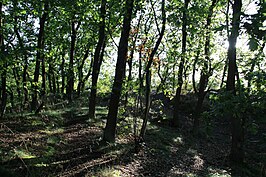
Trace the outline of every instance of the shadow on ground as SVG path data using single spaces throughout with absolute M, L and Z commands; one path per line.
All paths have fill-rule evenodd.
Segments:
M 227 157 L 230 145 L 229 129 L 216 127 L 228 127 L 228 125 L 221 126 L 223 122 L 214 122 L 212 129 L 211 136 L 204 136 L 197 138 L 192 137 L 190 131 L 190 117 L 183 117 L 188 123 L 182 128 L 176 129 L 156 124 L 149 124 L 146 136 L 145 142 L 138 153 L 134 153 L 134 137 L 130 131 L 119 135 L 116 144 L 103 145 L 100 143 L 103 127 L 87 122 L 85 114 L 71 113 L 69 111 L 66 113 L 60 113 L 61 116 L 52 113 L 54 117 L 44 116 L 45 114 L 38 116 L 29 115 L 25 117 L 4 120 L 1 124 L 0 135 L 0 153 L 1 161 L 0 176 L 32 177 L 57 176 L 63 177 L 78 176 L 148 176 L 152 177 L 167 176 L 171 177 L 178 176 L 197 176 L 201 177 L 228 176 L 240 176 L 231 172 L 237 171 L 230 169 Z M 54 119 L 61 119 L 58 124 Z M 97 122 L 103 122 L 100 118 Z M 250 172 L 244 176 L 250 176 Z M 69 119 L 70 113 L 72 117 Z

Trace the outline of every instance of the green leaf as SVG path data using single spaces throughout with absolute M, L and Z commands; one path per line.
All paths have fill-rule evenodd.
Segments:
M 248 46 L 249 44 L 249 49 L 252 51 L 254 51 L 258 49 L 258 42 L 255 38 L 251 38 L 249 41 Z
M 26 12 L 28 11 L 25 10 L 21 11 L 22 16 L 23 15 L 26 15 L 28 13 Z

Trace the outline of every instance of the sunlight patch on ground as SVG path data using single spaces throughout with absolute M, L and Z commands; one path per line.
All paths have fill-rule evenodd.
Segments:
M 204 165 L 204 160 L 198 155 L 196 155 L 193 157 L 194 161 L 193 169 L 197 170 L 201 170 L 202 169 Z
M 211 167 L 208 168 L 209 173 L 208 177 L 231 177 L 230 173 L 229 175 L 228 172 L 226 170 L 220 169 L 215 169 Z
M 100 170 L 96 176 L 91 176 L 94 177 L 100 176 L 103 177 L 121 177 L 122 175 L 120 170 L 115 169 L 111 167 L 106 167 L 108 168 L 105 168 L 101 170 Z M 88 177 L 92 177 L 90 176 L 85 176 Z
M 231 175 L 225 174 L 213 173 L 215 174 L 209 174 L 209 176 L 207 177 L 231 177 Z
M 18 149 L 14 149 L 14 151 L 15 155 L 22 159 L 29 159 L 36 158 L 36 156 L 31 154 L 31 153 L 24 150 Z
M 44 130 L 40 130 L 41 133 L 44 133 L 48 135 L 52 135 L 62 133 L 64 133 L 64 129 L 62 128 L 57 128 L 59 129 L 48 130 L 50 129 Z
M 183 143 L 183 138 L 181 137 L 175 137 L 177 138 L 173 138 L 173 142 L 177 143 L 178 144 L 183 144 L 184 142 Z
M 36 164 L 33 166 L 38 167 L 48 167 L 50 165 L 43 163 L 38 163 L 40 164 Z

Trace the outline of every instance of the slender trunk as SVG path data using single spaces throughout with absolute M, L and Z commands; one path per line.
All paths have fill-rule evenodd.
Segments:
M 4 54 L 3 58 L 4 62 L 2 63 L 5 63 L 1 66 L 1 87 L 0 104 L 0 117 L 4 117 L 3 116 L 5 112 L 7 99 L 6 80 L 7 68 L 7 63 L 4 52 L 4 37 L 2 32 L 3 30 L 3 23 L 2 25 L 3 18 L 3 14 L 2 10 L 3 6 L 2 2 L 0 2 L 0 50 L 2 54 Z
M 149 113 L 150 106 L 151 102 L 150 94 L 151 90 L 151 66 L 153 62 L 153 59 L 158 49 L 163 37 L 165 30 L 166 19 L 165 4 L 165 0 L 162 0 L 162 28 L 160 32 L 159 37 L 156 42 L 155 46 L 149 57 L 149 60 L 147 65 L 145 69 L 146 75 L 146 101 L 145 106 L 146 104 L 143 123 L 141 128 L 140 137 L 143 141 L 146 132 L 147 124 Z
M 169 67 L 167 65 L 166 67 L 166 71 L 164 71 L 165 75 L 164 73 L 162 77 L 161 73 L 160 75 L 161 65 L 159 62 L 158 71 L 158 75 L 161 81 L 159 85 L 156 90 L 156 93 L 163 92 L 165 87 L 165 85 L 169 71 Z
M 14 19 L 15 21 L 14 27 L 14 31 L 18 40 L 19 45 L 22 51 L 24 60 L 23 67 L 22 79 L 23 87 L 24 101 L 23 99 L 22 105 L 27 105 L 28 100 L 28 96 L 27 81 L 27 74 L 28 64 L 27 51 L 25 49 L 22 38 L 21 38 L 18 27 L 18 17 L 16 14 Z M 17 5 L 17 1 L 14 1 L 14 4 L 15 10 L 16 12 Z
M 81 86 L 80 90 L 81 88 L 81 91 L 84 91 L 85 89 L 85 82 L 88 80 L 92 73 L 93 63 L 93 56 L 92 54 L 91 59 L 89 70 L 85 77 L 84 76 Z
M 28 95 L 27 80 L 27 76 L 28 62 L 27 57 L 25 54 L 24 60 L 24 64 L 22 77 L 23 87 L 24 99 L 23 103 L 25 106 L 27 102 L 28 104 L 29 98 L 28 100 Z
M 20 79 L 19 75 L 18 70 L 17 68 L 13 68 L 13 73 L 16 85 L 16 89 L 18 94 L 18 98 L 21 99 L 20 83 Z
M 126 63 L 128 50 L 128 44 L 130 27 L 132 15 L 133 8 L 134 4 L 134 0 L 127 0 L 125 6 L 125 12 L 123 22 L 123 26 L 120 39 L 118 50 L 118 56 L 116 66 L 115 76 L 112 90 L 111 97 L 109 104 L 109 109 L 108 113 L 106 126 L 104 131 L 103 140 L 109 142 L 114 142 L 115 140 L 116 125 L 117 119 L 118 110 L 119 102 L 122 90 L 123 81 L 125 74 Z
M 196 65 L 199 59 L 200 52 L 199 48 L 198 50 L 193 64 L 193 68 L 192 79 L 193 89 L 196 94 L 198 94 L 198 90 L 196 86 L 195 77 L 196 69 Z
M 51 63 L 49 63 L 48 70 L 48 82 L 49 92 L 52 92 L 53 88 L 52 87 L 52 75 L 51 77 L 52 72 L 52 68 Z
M 52 90 L 53 94 L 56 94 L 57 87 L 56 84 L 56 78 L 53 66 L 52 69 Z
M 184 84 L 184 90 L 188 90 L 188 82 L 187 77 L 188 79 L 188 73 L 187 73 L 189 69 L 190 66 L 188 66 L 188 62 L 186 61 L 184 64 L 184 73 L 183 71 L 184 74 L 183 75 L 185 83 Z
M 7 62 L 4 62 L 6 63 L 2 66 L 4 67 L 2 71 L 1 78 L 1 92 L 2 90 L 1 97 L 1 105 L 0 109 L 1 107 L 0 117 L 3 117 L 5 113 L 7 100 L 7 88 L 6 90 L 7 84 L 6 86 L 7 82 L 6 78 L 7 76 Z M 3 46 L 0 45 L 2 48 Z
M 176 92 L 174 104 L 173 118 L 172 122 L 172 126 L 177 127 L 178 127 L 180 123 L 179 120 L 179 109 L 180 99 L 183 82 L 183 75 L 184 65 L 186 57 L 186 52 L 187 34 L 187 17 L 188 5 L 190 1 L 191 0 L 185 0 L 184 5 L 183 15 L 182 20 L 182 49 L 181 60 L 179 64 L 178 76 L 178 80 Z
M 83 87 L 84 83 L 83 78 L 84 80 L 83 75 L 83 69 L 85 62 L 88 57 L 90 49 L 89 47 L 88 47 L 80 64 L 78 68 L 79 83 L 78 84 L 77 89 L 77 93 L 79 97 L 81 93 L 81 88 Z
M 127 87 L 130 92 L 132 89 L 132 74 L 133 60 L 136 44 L 136 43 L 138 36 L 138 31 L 135 35 L 135 37 L 133 41 L 132 46 L 130 53 L 130 56 L 128 62 L 129 70 L 128 72 Z M 125 108 L 127 108 L 127 107 L 129 92 L 126 92 L 125 95 Z M 140 23 L 142 18 L 142 14 L 141 14 L 138 20 L 137 29 L 138 30 L 140 26 Z
M 69 103 L 73 101 L 74 83 L 74 61 L 75 49 L 77 34 L 77 32 L 80 26 L 81 22 L 79 21 L 76 27 L 75 16 L 74 14 L 73 17 L 71 24 L 71 40 L 70 53 L 69 66 L 68 71 L 67 84 L 67 88 L 66 92 Z
M 138 104 L 136 105 L 139 105 L 140 110 L 143 110 L 142 95 L 143 90 L 144 86 L 143 88 L 143 83 L 142 68 L 142 51 L 143 49 L 144 51 L 145 40 L 143 46 L 142 44 L 143 48 L 142 50 L 142 47 L 139 49 L 139 60 L 138 75 L 139 84 L 138 95 Z
M 104 56 L 104 52 L 106 44 L 105 41 L 102 48 L 102 51 L 100 52 L 99 65 L 97 69 L 98 71 L 96 75 L 95 73 L 95 77 L 94 79 L 96 80 L 92 80 L 95 82 L 92 82 L 92 88 L 91 91 L 89 100 L 90 102 L 89 107 L 89 116 L 90 118 L 94 118 L 95 116 L 96 100 L 97 90 L 98 75 L 99 77 L 100 67 L 101 66 Z M 94 115 L 93 117 L 93 113 L 94 111 Z M 93 84 L 95 86 L 93 87 Z M 92 89 L 95 88 L 96 88 L 96 89 Z M 92 109 L 90 109 L 91 107 Z M 93 75 L 92 76 L 93 78 Z M 91 113 L 90 111 L 91 110 Z
M 60 87 L 59 80 L 59 75 L 56 75 L 56 91 L 59 95 L 60 91 Z
M 41 61 L 42 79 L 41 89 L 40 93 L 41 99 L 41 104 L 40 104 L 35 112 L 35 114 L 38 114 L 41 110 L 45 104 L 45 98 L 44 100 L 46 93 L 46 75 L 45 60 L 44 49 L 45 33 L 43 33 L 40 49 L 41 50 L 40 57 Z M 48 11 L 48 5 L 49 7 L 48 1 L 45 1 L 44 7 L 44 11 L 46 11 L 43 13 L 48 13 L 47 11 Z M 47 18 L 48 14 L 46 16 L 46 18 Z M 48 20 L 46 19 L 44 19 L 46 20 Z
M 62 57 L 61 68 L 61 92 L 64 96 L 65 86 L 65 62 L 64 53 L 62 53 Z
M 206 93 L 205 89 L 206 89 L 210 75 L 211 68 L 207 68 L 209 67 L 210 59 L 210 43 L 211 33 L 210 28 L 213 12 L 213 10 L 216 5 L 218 1 L 219 0 L 213 0 L 211 5 L 209 8 L 209 13 L 207 17 L 207 22 L 205 26 L 206 31 L 206 35 L 204 48 L 204 52 L 205 58 L 203 67 L 201 71 L 200 81 L 199 86 L 198 95 L 198 99 L 194 115 L 193 133 L 197 136 L 199 132 L 199 128 L 200 116 L 202 107 Z
M 194 118 L 193 127 L 193 133 L 196 137 L 198 135 L 199 131 L 200 116 L 202 107 L 206 93 L 205 89 L 206 89 L 207 84 L 208 80 L 208 76 L 205 74 L 203 74 L 203 71 L 202 71 L 200 79 L 199 87 L 198 91 L 197 95 L 198 94 L 197 102 L 195 110 L 193 117 Z
M 236 56 L 236 44 L 239 33 L 240 19 L 242 3 L 242 0 L 234 0 L 233 9 L 232 27 L 230 36 L 229 37 L 228 59 L 229 62 L 227 79 L 226 86 L 227 91 L 231 93 L 232 97 L 236 96 L 236 92 L 235 79 L 237 73 Z M 230 157 L 233 162 L 239 163 L 243 163 L 244 157 L 244 150 L 243 148 L 244 136 L 243 119 L 240 117 L 236 117 L 232 114 L 234 113 L 229 113 L 229 117 L 231 121 L 231 125 L 232 141 L 231 148 Z
M 10 111 L 12 114 L 15 109 L 16 112 L 14 101 L 14 95 L 11 88 L 9 87 L 8 86 L 6 92 L 6 96 L 9 95 L 10 97 L 10 102 L 11 106 Z
M 47 19 L 48 13 L 48 1 L 45 1 L 44 10 L 43 14 L 42 15 L 40 18 L 40 25 L 38 37 L 37 47 L 37 51 L 35 67 L 33 83 L 33 92 L 31 105 L 31 109 L 32 111 L 36 110 L 38 101 L 37 102 L 38 92 L 38 86 L 40 70 L 40 62 L 41 62 L 43 58 L 44 40 L 44 33 L 45 23 Z
M 48 72 L 49 74 L 48 75 L 49 91 L 53 93 L 54 95 L 56 92 L 56 80 L 55 76 L 54 67 L 52 63 L 49 63 Z
M 140 45 L 139 52 L 139 59 L 138 76 L 139 81 L 138 98 L 137 105 L 141 107 L 136 108 L 142 112 L 139 114 L 142 114 L 143 108 L 143 97 L 142 95 L 144 91 L 144 74 L 142 72 L 142 61 L 145 61 L 145 59 L 143 60 L 142 52 L 145 52 L 145 47 L 147 40 L 149 26 L 148 25 L 150 19 L 150 15 L 146 20 L 144 26 L 144 31 L 145 37 L 143 41 L 142 39 L 142 44 Z
M 44 56 L 43 52 L 41 56 L 42 70 L 42 83 L 41 96 L 44 97 L 46 93 L 46 77 L 45 62 Z M 44 49 L 44 39 L 43 39 L 41 48 Z
M 223 88 L 224 82 L 225 76 L 226 78 L 226 73 L 228 65 L 228 58 L 226 58 L 224 67 L 221 81 L 220 88 L 221 90 Z
M 227 4 L 226 17 L 226 25 L 227 37 L 229 40 L 230 35 L 229 26 L 229 16 L 230 4 L 230 0 L 227 0 Z M 220 87 L 220 89 L 222 89 L 224 82 L 225 76 L 226 78 L 226 73 L 228 65 L 228 56 L 225 61 L 224 69 L 223 71 Z
M 124 106 L 126 110 L 127 107 L 129 92 L 133 91 L 132 90 L 132 82 L 131 84 L 132 80 L 132 69 L 134 50 L 133 52 L 134 48 L 134 45 L 136 44 L 131 45 L 133 46 L 131 50 L 133 51 L 130 52 L 130 56 L 128 62 L 129 69 L 128 72 L 128 76 L 126 84 L 127 84 L 127 87 L 126 87 L 129 91 L 125 93 L 125 104 Z
M 95 116 L 96 98 L 97 90 L 97 86 L 98 78 L 102 61 L 101 54 L 102 52 L 102 56 L 103 56 L 105 45 L 106 36 L 105 33 L 105 25 L 106 7 L 106 0 L 102 0 L 101 4 L 101 8 L 100 12 L 101 20 L 99 26 L 99 37 L 97 45 L 95 51 L 93 64 L 92 77 L 92 82 L 91 91 L 89 99 L 89 118 L 94 118 Z

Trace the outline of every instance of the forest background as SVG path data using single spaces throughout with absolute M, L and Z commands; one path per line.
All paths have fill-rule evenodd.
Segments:
M 261 158 L 254 160 L 258 163 L 256 174 L 265 174 L 265 152 L 259 149 L 265 149 L 266 135 L 265 131 L 266 99 L 265 47 L 266 37 L 266 5 L 264 0 L 182 0 L 160 1 L 128 0 L 124 1 L 112 0 L 91 1 L 85 0 L 38 1 L 32 0 L 1 0 L 0 5 L 0 97 L 1 133 L 16 131 L 16 126 L 12 128 L 12 120 L 19 120 L 22 127 L 30 122 L 32 128 L 37 125 L 57 127 L 64 125 L 73 125 L 80 121 L 90 126 L 100 127 L 103 131 L 101 137 L 102 142 L 114 143 L 119 132 L 134 137 L 135 152 L 139 152 L 145 143 L 146 132 L 155 123 L 179 131 L 186 127 L 193 138 L 208 138 L 212 134 L 210 130 L 214 122 L 226 122 L 225 126 L 230 136 L 230 150 L 225 155 L 232 164 L 243 167 L 249 154 Z M 17 157 L 17 151 L 13 150 L 9 159 L 3 156 L 10 149 L 1 146 L 1 161 L 5 164 L 7 160 Z M 249 142 L 255 143 L 254 147 L 258 152 L 249 153 Z

